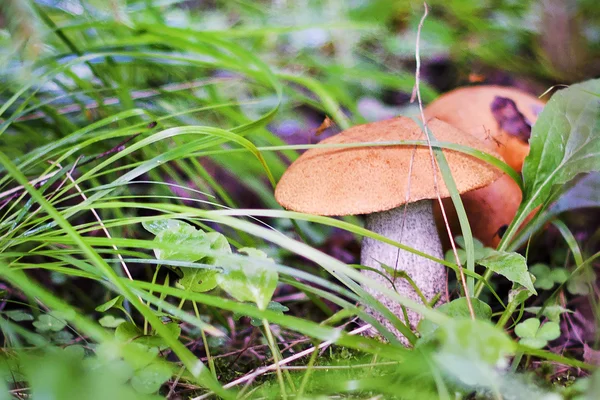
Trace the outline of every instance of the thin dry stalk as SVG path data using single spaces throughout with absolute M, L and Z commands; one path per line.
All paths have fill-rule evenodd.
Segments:
M 425 20 L 428 14 L 428 7 L 426 2 L 424 2 L 424 13 L 419 23 L 417 33 L 415 57 L 416 61 L 415 84 L 413 92 L 413 98 L 416 93 L 421 117 L 431 159 L 433 174 L 434 186 L 441 209 L 444 222 L 450 241 L 455 258 L 459 271 L 459 273 L 464 290 L 471 319 L 475 319 L 475 316 L 463 269 L 457 251 L 456 247 L 448 221 L 443 203 L 440 194 L 437 179 L 437 174 L 438 170 L 431 143 L 426 119 L 424 113 L 420 91 L 420 68 L 421 64 L 420 55 L 420 37 L 422 28 Z
M 30 185 L 35 186 L 39 184 L 43 185 L 44 183 L 58 173 L 60 170 L 56 171 L 37 178 L 30 181 L 29 182 Z M 21 185 L 22 186 L 17 186 L 9 190 L 3 191 L 5 192 L 0 192 L 0 199 L 10 196 L 20 191 L 25 189 L 25 187 Z

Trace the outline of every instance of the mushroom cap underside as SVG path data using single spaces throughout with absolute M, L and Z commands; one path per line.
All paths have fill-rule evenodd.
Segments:
M 283 175 L 275 191 L 276 200 L 287 209 L 318 215 L 336 216 L 366 214 L 392 209 L 404 204 L 437 197 L 430 150 L 425 146 L 399 145 L 375 146 L 361 147 L 318 147 L 308 150 L 295 161 Z M 325 140 L 321 144 L 343 144 L 402 141 L 407 140 L 425 140 L 425 136 L 418 124 L 410 118 L 398 117 L 388 120 L 355 126 Z M 488 185 L 502 175 L 500 170 L 475 157 L 455 150 L 442 149 L 460 194 Z M 480 150 L 499 158 L 498 154 L 474 137 L 459 130 L 440 120 L 432 119 L 427 124 L 430 131 L 438 142 L 451 142 Z M 449 197 L 449 192 L 439 171 L 436 175 L 437 185 L 441 197 Z

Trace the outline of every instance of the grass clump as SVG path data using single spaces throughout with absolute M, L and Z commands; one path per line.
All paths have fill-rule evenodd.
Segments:
M 55 2 L 6 0 L 0 7 L 0 324 L 2 336 L 0 398 L 118 399 L 191 398 L 508 398 L 555 396 L 577 398 L 593 392 L 598 379 L 598 227 L 599 113 L 596 106 L 600 84 L 586 68 L 576 77 L 569 72 L 599 50 L 591 34 L 583 42 L 588 48 L 567 64 L 525 24 L 538 10 L 533 2 L 499 2 L 492 12 L 481 5 L 466 10 L 456 2 L 433 2 L 422 32 L 420 93 L 425 104 L 452 87 L 479 80 L 532 84 L 534 92 L 558 83 L 583 82 L 554 93 L 532 128 L 531 149 L 522 173 L 511 174 L 524 191 L 521 207 L 495 250 L 465 237 L 459 259 L 436 260 L 455 272 L 472 262 L 466 278 L 474 283 L 469 313 L 462 284 L 451 282 L 451 302 L 440 308 L 415 305 L 396 292 L 373 286 L 391 299 L 419 312 L 426 321 L 415 333 L 414 347 L 407 349 L 365 310 L 376 305 L 360 288 L 372 284 L 358 272 L 358 242 L 363 236 L 386 240 L 363 228 L 360 217 L 337 219 L 283 211 L 273 197 L 273 188 L 291 161 L 324 136 L 359 123 L 398 115 L 417 116 L 417 109 L 408 101 L 414 85 L 414 36 L 422 11 L 397 3 L 283 2 L 110 1 Z M 573 22 L 589 33 L 598 27 L 597 17 L 583 1 Z M 367 321 L 385 338 L 363 335 Z M 535 219 L 523 223 L 532 210 L 538 210 Z M 562 43 L 569 38 L 541 38 Z

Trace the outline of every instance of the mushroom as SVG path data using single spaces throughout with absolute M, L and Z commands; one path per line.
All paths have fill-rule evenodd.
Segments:
M 305 152 L 284 173 L 275 190 L 275 198 L 285 208 L 306 213 L 330 216 L 366 214 L 366 228 L 393 240 L 439 258 L 444 258 L 432 211 L 432 199 L 437 198 L 430 152 L 426 147 L 392 145 L 382 146 L 373 145 L 360 147 L 316 147 Z M 429 303 L 437 294 L 441 295 L 441 302 L 447 301 L 447 281 L 445 268 L 438 263 L 365 236 L 361 249 L 361 263 L 382 273 L 363 269 L 364 275 L 389 288 L 395 288 L 401 294 L 419 302 L 420 298 L 410 284 L 398 274 L 390 273 L 390 269 L 404 271 L 414 282 Z M 388 120 L 355 126 L 320 142 L 328 145 L 425 139 L 418 123 L 405 116 Z M 480 160 L 461 152 L 444 149 L 444 153 L 460 193 L 488 185 L 501 176 L 501 172 Z M 437 140 L 455 143 L 482 150 L 486 147 L 476 138 L 434 118 L 427 124 Z M 403 320 L 402 306 L 366 286 L 366 291 Z M 405 338 L 383 317 L 374 312 L 376 318 L 388 329 L 406 343 Z M 442 197 L 448 197 L 449 193 L 439 172 L 437 172 L 438 191 Z M 415 312 L 408 312 L 410 326 L 415 327 L 420 317 Z M 495 155 L 494 151 L 484 150 Z
M 544 106 L 544 102 L 533 96 L 517 89 L 491 85 L 484 85 L 456 89 L 441 96 L 425 108 L 426 118 L 438 118 L 471 135 L 484 142 L 489 148 L 498 152 L 513 169 L 520 173 L 525 158 L 529 152 L 528 135 L 524 134 L 522 127 L 523 122 L 531 127 Z M 508 175 L 504 175 L 491 185 L 462 195 L 462 199 L 474 237 L 489 247 L 496 247 L 501 239 L 503 228 L 511 223 L 522 200 L 522 194 L 518 185 Z M 453 232 L 459 232 L 459 223 L 452 202 L 445 199 L 444 205 L 450 226 Z M 441 230 L 443 222 L 439 205 L 435 204 L 434 209 L 437 223 Z M 444 237 L 444 247 L 448 248 L 447 238 Z

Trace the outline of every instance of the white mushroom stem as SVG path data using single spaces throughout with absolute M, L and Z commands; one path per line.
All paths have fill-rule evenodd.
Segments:
M 443 253 L 432 211 L 432 200 L 422 200 L 385 211 L 366 215 L 366 228 L 393 240 L 438 258 L 443 258 Z M 361 264 L 379 270 L 392 281 L 394 279 L 393 272 L 387 271 L 380 264 L 388 265 L 392 270 L 403 271 L 411 278 L 429 302 L 438 294 L 442 295 L 438 304 L 447 301 L 446 293 L 447 283 L 445 266 L 417 255 L 371 238 L 365 237 L 362 242 L 361 259 Z M 382 294 L 376 290 L 366 287 L 366 291 L 379 301 L 404 322 L 404 316 L 401 305 Z M 394 282 L 396 290 L 401 295 L 422 303 L 421 298 L 406 279 L 397 274 Z M 378 313 L 374 313 L 375 317 L 388 329 L 395 334 L 403 343 L 408 344 L 406 338 L 386 319 Z M 389 288 L 393 288 L 389 280 L 374 271 L 363 270 L 365 275 Z M 407 309 L 410 327 L 415 328 L 420 318 L 417 313 Z

